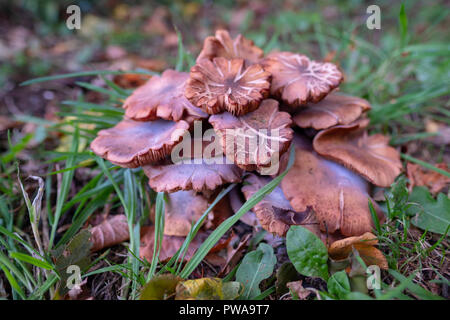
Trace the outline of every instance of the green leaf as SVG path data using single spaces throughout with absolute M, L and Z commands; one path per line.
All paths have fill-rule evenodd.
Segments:
M 438 194 L 437 200 L 434 199 L 426 187 L 415 187 L 410 196 L 409 201 L 412 205 L 407 209 L 407 213 L 415 216 L 410 220 L 414 225 L 422 229 L 441 234 L 445 233 L 450 223 L 450 199 L 443 193 Z
M 179 300 L 232 300 L 237 298 L 242 291 L 242 284 L 238 282 L 224 282 L 219 278 L 198 278 L 200 279 L 188 280 L 178 283 L 176 290 L 176 299 Z
M 277 270 L 276 277 L 276 291 L 277 295 L 281 295 L 286 293 L 290 291 L 289 290 L 286 286 L 288 282 L 292 282 L 298 280 L 299 280 L 299 275 L 294 266 L 291 262 L 286 262 Z
M 236 280 L 244 285 L 244 291 L 240 298 L 247 299 L 251 299 L 261 294 L 259 286 L 262 280 L 266 279 L 272 275 L 274 267 L 276 263 L 276 258 L 273 252 L 273 248 L 265 243 L 261 243 L 256 250 L 246 254 L 241 263 L 236 273 Z
M 307 276 L 319 277 L 325 280 L 328 280 L 328 265 L 327 267 L 328 254 L 327 249 L 321 240 L 309 230 L 301 226 L 291 226 L 287 234 L 286 241 L 287 252 L 290 260 L 300 274 Z
M 175 293 L 176 285 L 183 279 L 179 277 L 172 274 L 163 274 L 161 275 L 157 275 L 150 280 L 143 288 L 140 296 L 140 300 L 164 300 Z
M 20 260 L 31 264 L 36 266 L 37 267 L 49 270 L 53 270 L 53 266 L 47 262 L 43 260 L 35 258 L 26 254 L 25 254 L 18 252 L 11 252 L 10 255 L 11 258 L 19 259 Z
M 63 296 L 67 291 L 66 283 L 70 274 L 67 273 L 67 268 L 72 265 L 78 266 L 82 272 L 90 266 L 90 250 L 92 246 L 90 239 L 91 235 L 90 231 L 85 229 L 76 235 L 66 246 L 62 246 L 57 249 L 52 251 L 52 254 L 55 260 L 55 268 L 61 280 L 59 290 L 60 295 Z
M 328 292 L 333 295 L 339 299 L 345 299 L 346 295 L 351 292 L 350 283 L 347 275 L 345 271 L 341 271 L 334 273 L 329 279 L 327 283 L 328 288 Z
M 401 41 L 403 47 L 406 43 L 406 39 L 408 31 L 408 22 L 404 5 L 402 2 L 399 16 L 399 23 L 400 27 L 401 39 Z

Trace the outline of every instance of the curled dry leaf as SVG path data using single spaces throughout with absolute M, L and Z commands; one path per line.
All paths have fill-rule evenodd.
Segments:
M 181 190 L 193 190 L 199 192 L 206 190 L 214 190 L 218 187 L 226 183 L 236 183 L 241 181 L 242 170 L 235 165 L 226 163 L 226 159 L 223 155 L 217 156 L 215 152 L 207 153 L 208 147 L 215 149 L 214 142 L 199 141 L 193 138 L 193 144 L 200 143 L 203 147 L 202 153 L 193 152 L 192 157 L 185 157 L 183 161 L 172 163 L 157 165 L 151 165 L 143 167 L 145 173 L 149 178 L 150 187 L 158 192 L 173 192 Z
M 361 98 L 333 93 L 331 93 L 318 103 L 308 103 L 305 108 L 300 108 L 297 113 L 292 117 L 295 124 L 302 128 L 307 128 L 311 127 L 317 130 L 326 129 L 338 125 L 344 125 L 349 124 L 358 119 L 365 112 L 371 109 L 371 107 L 367 100 Z
M 279 158 L 288 149 L 293 136 L 293 131 L 290 127 L 292 120 L 288 113 L 279 111 L 277 101 L 272 99 L 266 99 L 261 104 L 259 108 L 254 111 L 238 117 L 226 112 L 218 115 L 211 116 L 209 120 L 218 136 L 221 137 L 223 151 L 225 155 L 240 167 L 248 171 L 270 171 L 270 167 L 274 165 L 278 168 Z
M 367 232 L 360 236 L 355 236 L 346 238 L 333 242 L 328 249 L 329 256 L 335 260 L 342 260 L 347 258 L 352 252 L 353 248 L 356 249 L 363 260 L 367 265 L 377 265 L 383 269 L 388 269 L 388 263 L 385 257 L 381 251 L 373 246 L 378 245 L 378 241 L 376 236 L 369 232 Z
M 424 186 L 428 187 L 433 194 L 437 194 L 447 186 L 450 184 L 450 178 L 447 177 L 439 173 L 434 171 L 428 170 L 419 165 L 408 162 L 406 168 L 408 178 L 410 182 L 410 191 L 416 186 Z M 445 162 L 443 162 L 435 165 L 436 167 L 445 171 L 450 172 L 448 166 Z
M 208 201 L 203 196 L 195 194 L 193 191 L 178 191 L 178 192 L 167 194 L 167 200 L 165 207 L 165 219 L 164 234 L 171 236 L 186 236 L 189 234 L 192 224 L 197 221 L 208 207 Z
M 161 76 L 154 76 L 143 85 L 135 90 L 125 101 L 123 108 L 126 109 L 125 114 L 127 117 L 137 121 L 144 121 L 160 119 L 171 120 L 175 121 L 184 120 L 191 122 L 198 119 L 206 118 L 208 115 L 199 108 L 192 105 L 184 96 L 185 84 L 189 77 L 189 73 L 175 71 L 170 69 L 164 72 Z
M 91 229 L 91 239 L 92 244 L 91 251 L 97 251 L 120 243 L 129 239 L 129 232 L 127 220 L 125 215 L 121 214 L 120 215 L 116 215 L 109 219 L 104 221 Z
M 189 129 L 189 124 L 182 120 L 178 122 L 163 120 L 157 120 L 149 122 L 141 122 L 125 119 L 112 128 L 99 131 L 97 136 L 90 145 L 93 152 L 102 157 L 119 166 L 133 168 L 151 163 L 155 163 L 167 156 L 175 145 L 181 140 L 183 136 Z
M 232 39 L 227 30 L 217 30 L 214 38 L 213 36 L 207 37 L 204 41 L 203 49 L 202 50 L 197 58 L 197 62 L 205 59 L 210 60 L 216 57 L 223 57 L 230 60 L 236 58 L 241 58 L 245 60 L 246 65 L 257 63 L 262 58 L 264 54 L 263 50 L 256 46 L 255 46 L 253 41 L 246 38 L 239 34 L 235 39 Z
M 174 256 L 177 251 L 182 245 L 185 240 L 185 237 L 175 236 L 170 236 L 164 235 L 159 256 L 159 261 L 165 262 Z M 155 235 L 154 232 L 154 226 L 144 227 L 141 230 L 141 235 L 140 256 L 142 259 L 146 259 L 150 262 L 152 261 L 154 246 Z M 189 260 L 195 252 L 206 239 L 208 235 L 203 232 L 198 232 L 197 234 L 191 242 L 183 259 L 183 261 Z
M 236 59 L 228 60 L 222 57 L 218 57 L 211 60 L 201 60 L 196 65 L 191 68 L 190 79 L 187 81 L 185 93 L 186 98 L 194 105 L 201 108 L 209 114 L 215 114 L 227 111 L 236 115 L 241 115 L 257 109 L 262 100 L 268 96 L 270 85 L 270 73 L 265 71 L 258 63 L 245 68 L 244 59 Z
M 369 136 L 365 129 L 369 121 L 365 119 L 349 125 L 342 125 L 327 129 L 320 132 L 316 135 L 313 142 L 314 150 L 321 155 L 342 164 L 346 167 L 358 173 L 374 184 L 381 187 L 389 187 L 400 173 L 402 169 L 399 152 L 394 148 L 389 146 L 389 137 L 379 134 Z
M 294 137 L 295 159 L 293 166 L 281 182 L 281 188 L 295 211 L 303 212 L 311 205 L 320 224 L 320 230 L 329 234 L 339 231 L 345 236 L 361 235 L 365 232 L 370 232 L 374 226 L 368 204 L 371 199 L 368 193 L 368 184 L 360 177 L 339 164 L 326 160 L 315 153 L 312 149 L 311 142 L 297 133 Z M 376 203 L 372 200 L 375 209 L 378 214 L 379 220 L 383 222 L 384 216 Z
M 281 99 L 283 102 L 292 107 L 297 107 L 308 102 L 317 102 L 326 96 L 329 92 L 340 84 L 344 77 L 335 64 L 329 63 L 322 63 L 311 60 L 306 56 L 289 52 L 277 52 L 269 55 L 263 63 L 264 68 L 272 74 L 271 94 Z
M 279 186 L 277 186 L 272 192 L 264 197 L 259 203 L 255 205 L 253 209 L 261 224 L 264 229 L 280 236 L 285 236 L 291 224 L 292 225 L 303 225 L 311 214 L 311 207 L 307 207 L 303 212 L 296 212 L 292 207 Z M 245 181 L 248 182 L 241 188 L 247 200 L 251 197 L 264 186 L 271 181 L 271 178 L 258 176 L 251 173 Z

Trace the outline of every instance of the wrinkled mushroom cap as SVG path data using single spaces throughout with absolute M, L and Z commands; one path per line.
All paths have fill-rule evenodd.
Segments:
M 279 236 L 285 236 L 291 224 L 292 225 L 301 225 L 306 223 L 312 211 L 309 206 L 304 212 L 296 212 L 292 207 L 279 186 L 276 186 L 274 190 L 263 198 L 259 203 L 255 205 L 253 209 L 262 227 L 266 230 Z M 254 174 L 250 174 L 246 179 L 246 184 L 241 188 L 247 200 L 250 198 L 259 190 L 272 180 L 271 178 L 258 176 Z
M 286 104 L 292 107 L 297 107 L 305 104 L 309 102 L 318 102 L 325 97 L 328 93 L 339 85 L 343 79 L 343 75 L 335 65 L 331 63 L 322 63 L 311 60 L 306 56 L 289 52 L 279 52 L 270 54 L 263 62 L 264 68 L 272 74 L 271 94 L 279 98 Z
M 187 81 L 185 93 L 186 98 L 194 105 L 201 108 L 206 112 L 210 114 L 215 114 L 227 111 L 236 115 L 242 115 L 256 109 L 264 98 L 268 96 L 270 85 L 270 73 L 264 71 L 261 65 L 257 64 L 252 65 L 246 68 L 243 59 L 236 59 L 228 60 L 222 57 L 218 57 L 211 60 L 201 60 L 196 65 L 191 68 L 190 79 Z
M 368 120 L 363 120 L 352 124 L 333 127 L 320 132 L 315 136 L 313 144 L 315 151 L 325 157 L 333 160 L 358 173 L 377 186 L 386 187 L 390 186 L 402 170 L 402 165 L 400 160 L 400 156 L 397 150 L 389 146 L 389 137 L 379 134 L 369 136 L 365 128 L 368 124 Z
M 167 156 L 175 145 L 181 140 L 183 136 L 189 129 L 189 124 L 184 121 L 177 122 L 162 120 L 157 120 L 149 122 L 141 122 L 125 119 L 112 128 L 99 131 L 97 136 L 92 142 L 90 146 L 93 152 L 102 157 L 119 166 L 133 168 L 151 163 L 155 163 Z
M 293 117 L 295 124 L 302 128 L 306 128 L 311 127 L 317 130 L 326 129 L 338 125 L 346 125 L 351 123 L 358 119 L 364 112 L 369 111 L 371 107 L 367 100 L 361 98 L 333 93 L 331 93 L 318 103 L 308 103 L 304 108 L 300 108 Z
M 314 152 L 309 141 L 297 133 L 293 141 L 295 148 L 295 162 L 281 183 L 281 188 L 295 211 L 301 212 L 311 205 L 319 221 L 321 231 L 330 234 L 340 231 L 344 236 L 353 236 L 372 231 L 373 223 L 368 203 L 371 199 L 368 193 L 368 184 L 360 177 L 339 164 L 327 160 L 321 157 Z M 381 222 L 385 217 L 376 203 L 372 201 L 375 209 Z
M 278 166 L 280 156 L 287 151 L 293 136 L 293 131 L 290 127 L 292 122 L 291 117 L 288 113 L 279 111 L 277 101 L 272 99 L 266 99 L 261 104 L 259 108 L 254 111 L 242 116 L 237 117 L 227 112 L 217 115 L 210 116 L 209 120 L 215 131 L 221 139 L 223 151 L 228 158 L 233 160 L 236 165 L 248 171 L 258 170 L 260 172 L 272 165 Z
M 241 181 L 242 171 L 239 167 L 231 163 L 227 163 L 226 158 L 221 154 L 211 153 L 211 157 L 209 157 L 209 152 L 206 152 L 213 143 L 199 140 L 193 139 L 193 144 L 199 143 L 203 148 L 198 155 L 193 148 L 191 150 L 192 154 L 189 158 L 185 155 L 185 159 L 190 161 L 180 161 L 176 163 L 170 162 L 164 164 L 144 166 L 144 172 L 149 178 L 150 187 L 158 192 L 173 192 L 181 190 L 193 190 L 198 192 L 207 191 L 214 191 L 218 187 L 227 183 L 236 183 Z
M 182 119 L 190 122 L 197 119 L 206 118 L 208 115 L 200 109 L 192 105 L 184 96 L 185 84 L 189 77 L 188 73 L 168 69 L 160 76 L 154 76 L 143 85 L 135 90 L 125 101 L 123 108 L 126 109 L 125 114 L 127 117 L 137 121 L 142 121 L 155 120 L 159 118 L 167 120 L 177 121 Z
M 246 38 L 239 34 L 235 39 L 232 39 L 227 30 L 216 30 L 215 37 L 211 36 L 206 38 L 202 50 L 197 58 L 197 62 L 205 59 L 210 60 L 216 57 L 222 57 L 229 59 L 239 58 L 244 59 L 247 65 L 256 63 L 263 57 L 264 53 L 262 49 L 254 45 L 253 41 Z

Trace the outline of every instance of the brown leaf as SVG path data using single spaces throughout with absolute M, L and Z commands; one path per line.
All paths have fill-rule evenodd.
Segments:
M 183 136 L 189 129 L 189 124 L 182 120 L 178 122 L 163 120 L 157 120 L 149 122 L 141 122 L 125 119 L 112 128 L 99 131 L 97 136 L 90 145 L 93 152 L 102 157 L 119 166 L 133 168 L 151 163 L 154 163 L 162 159 L 169 154 L 173 147 L 181 140 Z
M 266 172 L 278 169 L 279 158 L 289 147 L 293 135 L 293 131 L 290 127 L 292 120 L 288 113 L 279 111 L 278 102 L 272 99 L 266 99 L 261 104 L 258 109 L 242 116 L 237 117 L 227 112 L 217 115 L 210 116 L 209 120 L 218 136 L 221 137 L 223 151 L 227 157 L 244 170 L 251 171 L 257 170 L 262 173 L 269 174 Z
M 410 182 L 410 187 L 411 191 L 414 186 L 424 186 L 428 187 L 433 194 L 437 194 L 447 186 L 450 182 L 450 178 L 447 177 L 439 173 L 434 171 L 428 170 L 419 165 L 408 162 L 406 168 L 408 178 Z M 450 172 L 448 166 L 445 162 L 443 162 L 435 165 L 436 167 L 445 171 Z
M 91 240 L 92 244 L 91 251 L 97 251 L 109 247 L 113 246 L 129 239 L 129 232 L 127 220 L 126 216 L 122 214 L 116 215 L 109 219 L 104 221 L 100 225 L 94 226 L 91 230 Z
M 266 72 L 259 64 L 254 64 L 246 68 L 243 59 L 236 59 L 228 60 L 222 57 L 216 57 L 212 61 L 203 59 L 191 68 L 190 77 L 186 85 L 185 96 L 194 105 L 201 108 L 206 112 L 210 114 L 215 114 L 227 111 L 236 115 L 242 115 L 257 109 L 262 100 L 268 96 L 270 85 L 270 73 Z
M 159 257 L 159 261 L 166 262 L 171 259 L 182 245 L 185 240 L 185 237 L 174 236 L 170 236 L 164 235 L 163 239 L 160 253 Z M 141 230 L 141 237 L 140 256 L 142 259 L 146 259 L 150 262 L 152 261 L 154 246 L 154 240 L 155 236 L 154 231 L 154 226 L 144 227 Z M 191 242 L 184 257 L 183 261 L 188 261 L 199 247 L 206 239 L 208 235 L 203 232 L 199 232 L 196 236 Z
M 355 123 L 347 125 L 342 125 L 327 129 L 320 132 L 316 135 L 313 142 L 314 150 L 321 155 L 340 163 L 361 175 L 373 184 L 383 187 L 389 187 L 400 173 L 402 169 L 399 152 L 394 148 L 389 146 L 389 137 L 379 134 L 369 136 L 365 128 L 368 124 L 368 120 L 362 120 Z
M 126 109 L 125 115 L 130 118 L 137 121 L 144 121 L 160 119 L 171 120 L 175 121 L 184 120 L 190 122 L 207 117 L 208 115 L 200 109 L 194 106 L 185 98 L 184 93 L 186 81 L 190 74 L 169 69 L 164 72 L 161 76 L 154 76 L 145 84 L 134 91 L 125 101 L 123 108 Z
M 300 108 L 293 117 L 293 121 L 301 128 L 306 128 L 311 127 L 317 130 L 329 128 L 336 125 L 349 124 L 358 119 L 366 111 L 370 110 L 371 106 L 365 99 L 333 93 L 331 93 L 318 103 L 308 103 L 305 108 Z
M 305 288 L 304 288 L 302 284 L 302 280 L 298 280 L 298 281 L 289 282 L 285 285 L 298 297 L 299 300 L 306 300 L 313 291 L 311 289 Z
M 180 191 L 167 194 L 167 201 L 165 205 L 165 219 L 164 234 L 171 236 L 186 236 L 189 234 L 192 224 L 197 221 L 208 207 L 208 201 L 203 196 L 195 194 L 193 191 Z
M 303 212 L 311 205 L 320 224 L 320 230 L 328 234 L 333 234 L 338 231 L 346 236 L 360 235 L 366 232 L 370 232 L 374 226 L 368 204 L 370 197 L 368 193 L 368 185 L 362 178 L 340 165 L 322 158 L 313 151 L 310 141 L 298 134 L 294 136 L 295 156 L 295 161 L 292 167 L 281 183 L 281 188 L 295 211 Z M 379 219 L 383 222 L 384 216 L 377 204 L 372 200 L 374 207 L 378 214 Z
M 239 34 L 235 39 L 232 40 L 227 30 L 217 30 L 214 38 L 213 36 L 207 37 L 204 41 L 203 49 L 202 50 L 197 58 L 197 62 L 206 59 L 211 60 L 216 57 L 223 57 L 230 60 L 232 59 L 239 58 L 244 59 L 247 65 L 256 63 L 263 57 L 264 53 L 262 49 L 254 45 L 253 41 L 246 38 Z
M 272 74 L 271 94 L 281 99 L 283 102 L 292 107 L 297 107 L 308 102 L 318 102 L 341 83 L 343 79 L 343 75 L 335 65 L 331 63 L 322 63 L 311 60 L 306 56 L 289 52 L 277 52 L 269 54 L 263 63 L 264 68 Z
M 377 237 L 371 233 L 367 232 L 360 236 L 351 237 L 345 238 L 341 240 L 336 241 L 328 248 L 328 252 L 330 257 L 335 260 L 342 260 L 347 258 L 352 252 L 352 248 L 356 249 L 363 260 L 367 265 L 377 265 L 383 269 L 388 269 L 388 263 L 385 257 L 381 251 L 374 247 L 378 242 Z

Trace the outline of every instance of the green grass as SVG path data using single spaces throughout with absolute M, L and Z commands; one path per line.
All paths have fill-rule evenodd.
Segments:
M 164 225 L 164 194 L 149 192 L 146 179 L 141 170 L 119 168 L 97 157 L 87 147 L 99 130 L 113 126 L 123 117 L 121 102 L 130 92 L 107 80 L 106 76 L 124 73 L 120 71 L 93 70 L 51 76 L 25 81 L 21 85 L 33 85 L 73 77 L 100 76 L 106 81 L 103 88 L 86 82 L 77 82 L 78 87 L 101 94 L 103 103 L 85 102 L 85 94 L 80 94 L 77 99 L 64 101 L 59 114 L 63 120 L 56 123 L 29 116 L 19 116 L 19 120 L 37 124 L 48 136 L 57 132 L 70 138 L 65 151 L 47 150 L 40 147 L 34 156 L 36 160 L 46 164 L 47 172 L 43 178 L 44 187 L 32 203 L 25 191 L 20 191 L 16 173 L 17 159 L 37 133 L 22 135 L 16 131 L 8 133 L 9 147 L 0 157 L 0 266 L 11 289 L 13 299 L 44 299 L 55 298 L 59 277 L 52 259 L 52 250 L 66 246 L 94 214 L 109 206 L 114 210 L 122 207 L 127 219 L 131 241 L 126 244 L 128 255 L 120 265 L 109 261 L 106 254 L 99 257 L 107 266 L 83 275 L 85 277 L 111 272 L 121 276 L 124 284 L 119 299 L 137 299 L 142 286 L 156 274 L 170 272 L 188 278 L 215 244 L 239 219 L 242 215 L 280 182 L 281 177 L 275 179 L 249 199 L 239 211 L 220 225 L 201 246 L 187 264 L 183 265 L 179 262 L 206 217 L 215 205 L 232 187 L 225 188 L 197 222 L 176 255 L 166 264 L 159 263 L 158 258 Z M 367 98 L 374 105 L 370 113 L 372 131 L 390 134 L 395 145 L 415 142 L 437 155 L 441 149 L 425 140 L 437 134 L 427 134 L 423 119 L 430 118 L 448 122 L 449 38 L 443 26 L 449 12 L 443 5 L 432 9 L 418 1 L 408 1 L 405 6 L 382 1 L 382 31 L 369 31 L 363 22 L 354 19 L 355 15 L 363 15 L 365 8 L 363 1 L 343 1 L 335 5 L 340 18 L 328 22 L 321 12 L 325 4 L 320 3 L 314 8 L 309 6 L 297 11 L 276 9 L 261 21 L 250 13 L 238 29 L 267 51 L 274 49 L 298 51 L 320 60 L 334 51 L 334 61 L 343 69 L 346 79 L 340 91 Z M 391 269 L 384 277 L 396 285 L 385 283 L 383 289 L 375 294 L 376 299 L 405 299 L 412 296 L 425 299 L 434 297 L 418 285 L 414 275 L 435 252 L 445 253 L 445 235 L 438 242 L 430 243 L 426 231 L 417 239 L 410 237 L 410 218 L 405 213 L 409 205 L 404 180 L 400 179 L 388 192 L 385 204 L 388 220 L 383 224 L 377 223 L 376 232 Z M 187 70 L 193 65 L 195 54 L 186 49 L 195 40 L 191 35 L 179 33 L 184 22 L 179 4 L 172 4 L 170 9 L 178 20 L 179 44 L 173 66 L 178 70 Z M 150 263 L 139 258 L 139 229 L 148 218 L 151 205 L 156 205 L 154 260 Z M 88 168 L 95 176 L 74 190 L 75 173 L 79 168 Z M 437 161 L 425 161 L 417 159 L 418 155 L 403 154 L 404 159 L 448 176 L 434 165 Z M 37 226 L 36 214 L 46 221 L 49 232 L 48 241 Z M 231 12 L 218 2 L 219 18 L 226 22 L 232 18 Z M 262 299 L 273 293 L 273 287 L 268 287 L 261 295 Z M 57 232 L 63 222 L 70 225 L 63 233 Z M 446 282 L 445 277 L 435 270 L 440 282 Z M 154 74 L 147 71 L 135 70 L 136 74 Z M 25 187 L 31 180 L 20 177 Z M 416 29 L 423 26 L 425 30 L 419 33 Z M 364 298 L 356 293 L 354 298 Z M 225 278 L 233 279 L 232 273 Z

